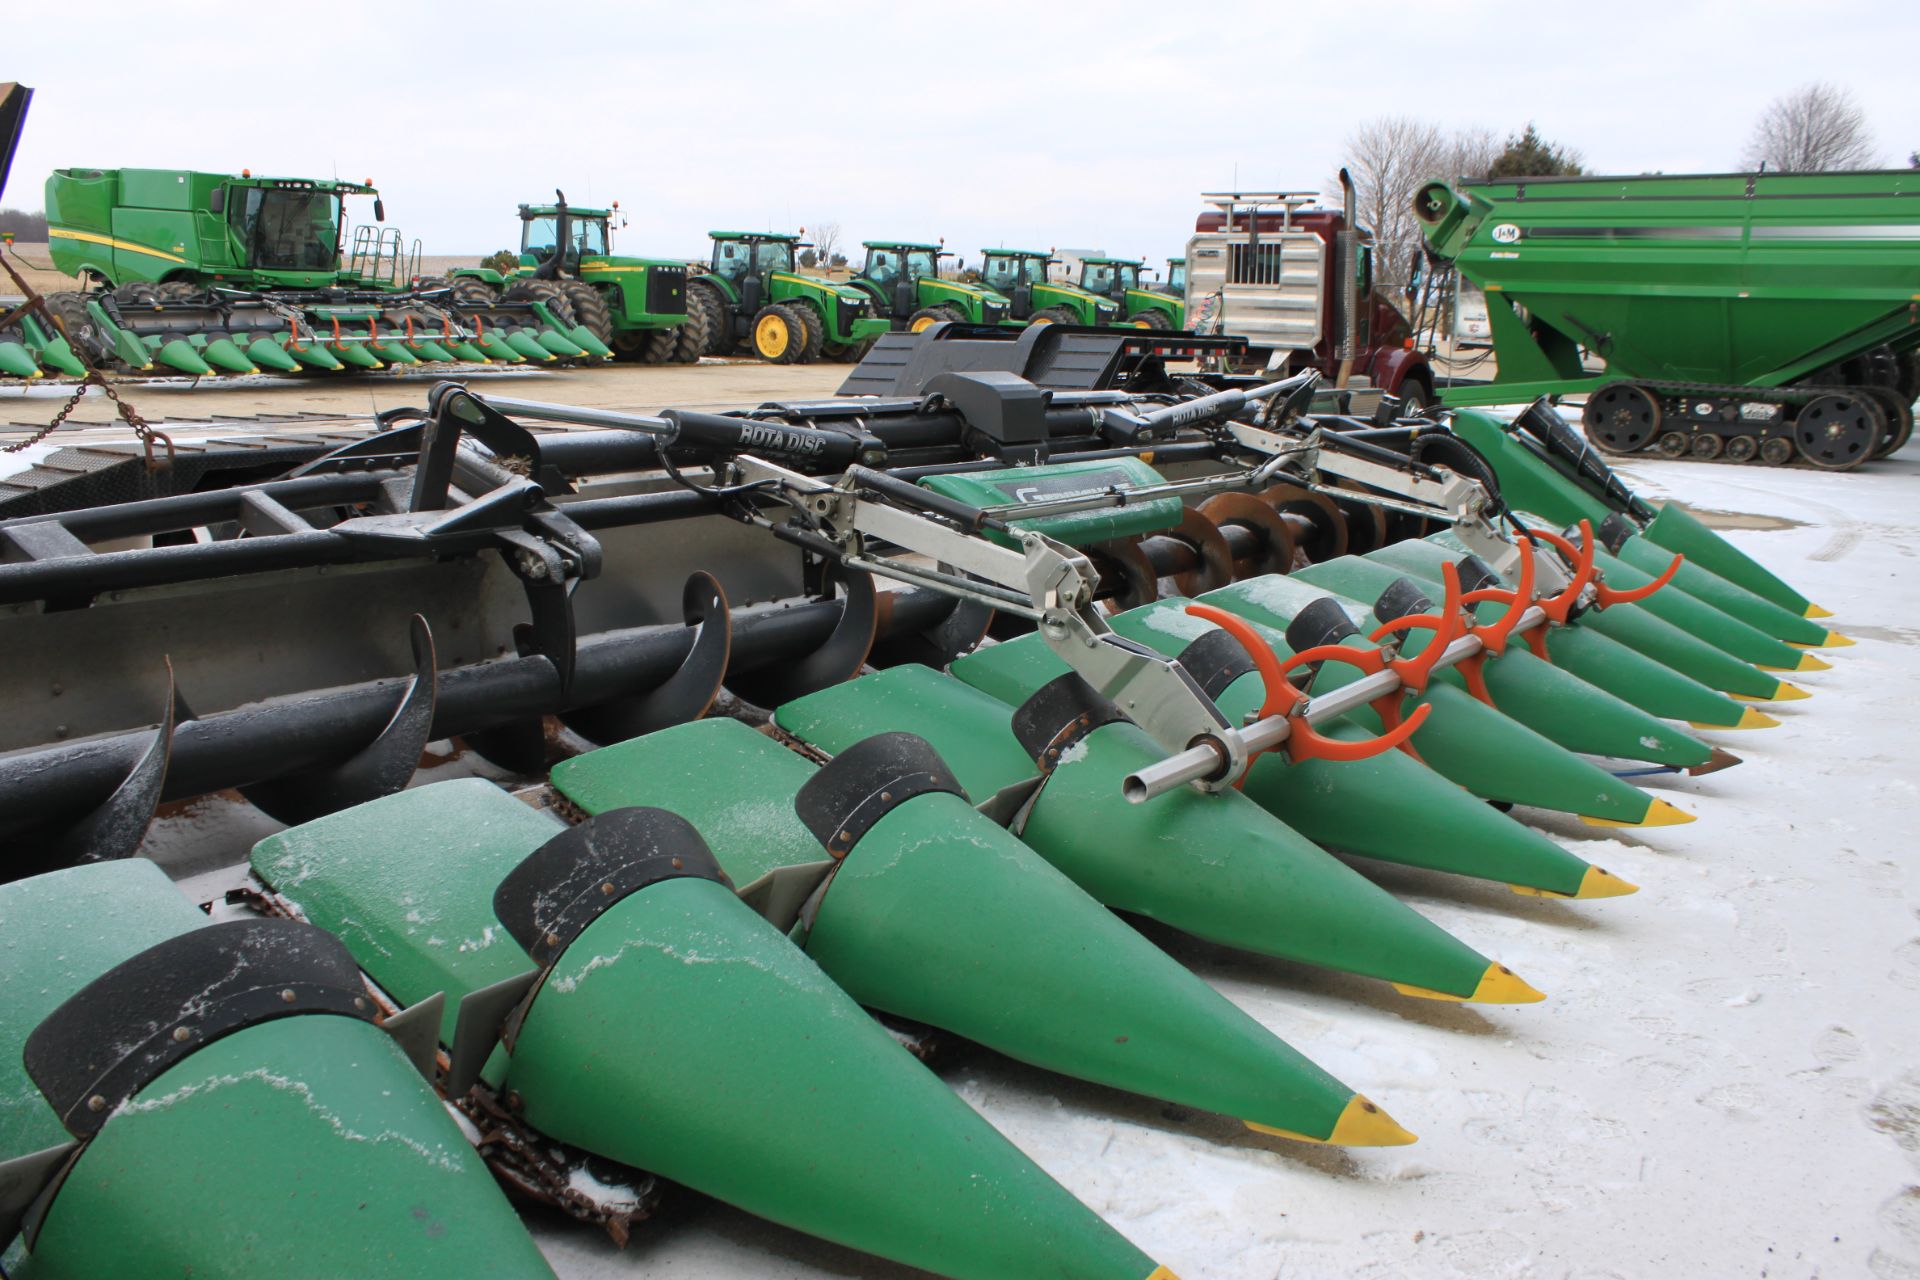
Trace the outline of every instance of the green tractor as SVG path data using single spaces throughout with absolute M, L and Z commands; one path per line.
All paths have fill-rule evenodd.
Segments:
M 809 363 L 823 356 L 830 360 L 858 360 L 877 337 L 892 328 L 888 322 L 874 314 L 872 301 L 862 289 L 796 273 L 795 256 L 801 242 L 798 236 L 778 233 L 714 231 L 708 269 L 688 283 L 687 316 L 707 329 L 707 353 L 721 355 L 734 353 L 744 341 L 759 358 L 776 364 Z
M 609 209 L 575 208 L 557 191 L 555 204 L 519 205 L 521 232 L 518 268 L 508 274 L 484 267 L 458 269 L 445 281 L 422 282 L 446 285 L 456 312 L 483 315 L 502 303 L 540 304 L 565 324 L 583 329 L 619 359 L 647 363 L 696 362 L 711 340 L 707 317 L 689 314 L 685 265 L 677 261 L 612 255 L 610 225 L 618 213 L 618 202 Z
M 981 282 L 1009 298 L 1010 307 L 1004 323 L 1011 325 L 1057 323 L 1091 326 L 1108 326 L 1120 323 L 1120 304 L 1084 289 L 1048 278 L 1053 259 L 1050 253 L 1001 248 L 982 250 Z
M 867 254 L 860 271 L 849 283 L 869 295 L 878 311 L 894 328 L 916 333 L 945 320 L 984 325 L 1006 324 L 1012 304 L 1004 294 L 983 286 L 939 277 L 937 260 L 945 254 L 937 245 L 913 242 L 863 241 Z
M 1140 328 L 1171 330 L 1184 328 L 1185 259 L 1169 259 L 1168 291 L 1145 288 L 1141 282 L 1142 261 L 1090 255 L 1081 259 L 1080 287 L 1123 309 L 1123 319 L 1117 322 Z M 1172 292 L 1177 283 L 1178 293 Z

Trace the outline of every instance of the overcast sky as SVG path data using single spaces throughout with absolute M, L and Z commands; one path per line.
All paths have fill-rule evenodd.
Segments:
M 4 204 L 38 209 L 45 173 L 62 166 L 192 168 L 373 179 L 384 191 L 388 220 L 433 253 L 487 252 L 518 240 L 513 207 L 562 187 L 576 204 L 620 201 L 631 222 L 617 242 L 627 253 L 704 256 L 708 228 L 786 229 L 838 222 L 844 238 L 940 238 L 970 259 L 982 245 L 1092 247 L 1156 260 L 1181 251 L 1203 189 L 1320 188 L 1357 122 L 1388 113 L 1515 133 L 1531 119 L 1549 140 L 1579 149 L 1591 172 L 1722 171 L 1737 166 L 1754 118 L 1773 97 L 1820 77 L 1845 85 L 1871 119 L 1888 165 L 1920 146 L 1920 4 L 1910 0 L 1555 5 L 1531 0 L 1342 7 L 1266 2 L 912 3 L 422 3 L 286 5 L 90 0 L 80 26 L 56 20 L 44 0 L 18 0 L 0 73 L 38 90 Z

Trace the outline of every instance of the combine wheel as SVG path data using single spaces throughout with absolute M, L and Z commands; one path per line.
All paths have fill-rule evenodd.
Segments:
M 1033 314 L 1029 321 L 1029 325 L 1054 324 L 1078 324 L 1078 318 L 1072 309 L 1063 306 L 1047 308 Z
M 936 324 L 949 321 L 962 322 L 967 318 L 955 308 L 944 303 L 915 312 L 908 320 L 907 331 L 911 333 L 920 333 Z
M 610 310 L 605 296 L 595 287 L 582 281 L 567 280 L 561 283 L 561 289 L 571 305 L 577 321 L 604 344 L 611 345 L 614 332 Z
M 753 321 L 751 341 L 755 354 L 764 361 L 779 364 L 792 364 L 800 361 L 807 343 L 807 332 L 801 320 L 785 304 L 772 304 L 760 310 Z
M 167 302 L 182 302 L 194 297 L 202 292 L 200 287 L 189 281 L 176 280 L 158 283 L 155 288 L 160 300 Z
M 1684 456 L 1689 452 L 1690 442 L 1686 434 L 1680 431 L 1667 431 L 1660 436 L 1656 446 L 1657 451 L 1664 457 L 1671 459 L 1677 459 Z
M 729 308 L 719 291 L 710 283 L 695 281 L 685 291 L 687 320 L 676 332 L 679 336 L 674 359 L 683 363 L 695 363 L 702 355 L 729 355 L 737 349 L 738 341 L 734 334 Z
M 558 282 L 546 280 L 523 279 L 512 282 L 504 296 L 506 301 L 543 303 L 557 320 L 566 325 L 571 326 L 579 322 L 571 302 Z
M 1793 441 L 1786 437 L 1777 436 L 1768 438 L 1759 445 L 1759 454 L 1763 463 L 1770 466 L 1782 466 L 1790 462 L 1795 452 Z
M 1751 461 L 1759 450 L 1759 442 L 1754 436 L 1736 436 L 1725 441 L 1724 456 L 1729 462 L 1744 463 Z
M 1629 454 L 1644 448 L 1659 433 L 1662 415 L 1659 403 L 1646 389 L 1631 383 L 1617 382 L 1602 387 L 1588 399 L 1583 416 L 1586 435 L 1602 451 L 1618 454 Z
M 803 301 L 796 301 L 785 305 L 801 323 L 805 332 L 805 347 L 797 363 L 810 364 L 817 360 L 821 354 L 825 344 L 825 325 L 818 312 L 809 304 Z
M 1871 457 L 1882 436 L 1884 420 L 1876 405 L 1866 398 L 1855 394 L 1835 393 L 1818 396 L 1802 406 L 1793 423 L 1795 442 L 1802 456 L 1815 466 L 1836 470 L 1853 469 Z
M 1691 439 L 1689 450 L 1692 457 L 1701 460 L 1711 460 L 1720 457 L 1725 443 L 1719 435 L 1708 432 L 1702 432 Z

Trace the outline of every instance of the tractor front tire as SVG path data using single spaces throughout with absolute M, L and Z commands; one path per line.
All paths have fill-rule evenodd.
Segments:
M 571 302 L 558 282 L 546 280 L 520 279 L 513 282 L 504 294 L 507 302 L 543 303 L 554 317 L 563 325 L 571 326 L 579 322 Z
M 1137 327 L 1152 330 L 1171 330 L 1173 325 L 1165 313 L 1157 309 L 1149 309 L 1136 313 L 1129 321 Z
M 1053 307 L 1044 309 L 1033 314 L 1029 321 L 1029 325 L 1054 324 L 1078 324 L 1078 318 L 1071 308 L 1063 307 Z
M 456 277 L 450 283 L 450 298 L 453 309 L 463 312 L 491 308 L 499 301 L 499 295 L 494 286 L 485 280 L 475 277 Z
M 807 342 L 807 331 L 803 322 L 785 304 L 773 304 L 761 309 L 754 319 L 751 334 L 751 345 L 756 355 L 764 361 L 782 365 L 797 363 L 804 352 Z
M 561 281 L 561 289 L 571 305 L 578 324 L 585 328 L 604 344 L 610 346 L 614 335 L 611 311 L 605 295 L 597 288 L 582 281 Z
M 825 324 L 818 312 L 808 303 L 801 301 L 784 304 L 799 320 L 805 329 L 805 340 L 803 352 L 796 363 L 811 364 L 820 357 L 825 341 Z
M 733 333 L 730 313 L 724 298 L 711 283 L 696 281 L 685 290 L 686 320 L 675 332 L 679 335 L 676 351 L 672 358 L 681 363 L 695 363 L 704 355 L 729 355 L 737 348 L 737 342 Z
M 967 318 L 953 306 L 941 304 L 915 312 L 909 319 L 906 328 L 908 333 L 920 333 L 938 323 L 951 321 L 962 322 Z

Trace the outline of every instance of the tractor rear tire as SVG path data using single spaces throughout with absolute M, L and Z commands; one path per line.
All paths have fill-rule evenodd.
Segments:
M 610 307 L 605 295 L 597 288 L 582 281 L 561 281 L 562 291 L 572 306 L 577 323 L 585 328 L 603 343 L 610 346 L 614 333 Z
M 796 363 L 812 364 L 820 357 L 825 341 L 825 324 L 818 312 L 808 303 L 800 301 L 784 304 L 799 319 L 805 330 L 806 339 L 803 352 Z
M 1072 309 L 1064 306 L 1047 308 L 1034 313 L 1028 321 L 1028 325 L 1053 324 L 1078 324 L 1079 319 Z
M 731 310 L 721 292 L 711 283 L 696 280 L 685 290 L 686 322 L 676 331 L 680 336 L 674 360 L 684 363 L 695 363 L 704 355 L 722 356 L 732 354 L 739 344 L 733 330 Z
M 505 302 L 543 303 L 561 324 L 571 326 L 579 322 L 571 302 L 559 283 L 547 280 L 521 279 L 513 282 L 504 295 Z
M 808 334 L 803 322 L 785 304 L 772 304 L 761 309 L 753 321 L 750 343 L 755 354 L 763 361 L 784 365 L 797 363 L 806 348 Z

